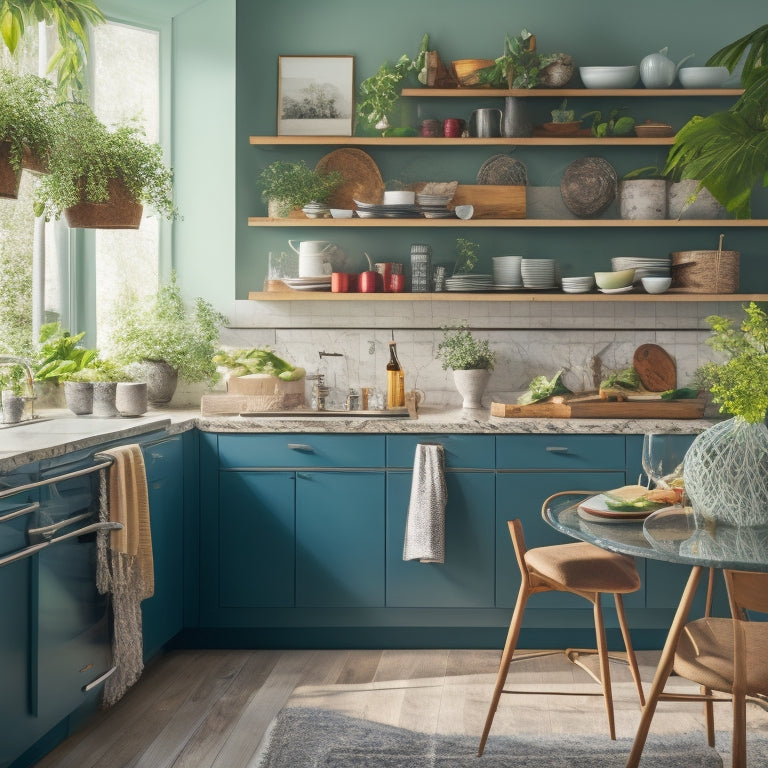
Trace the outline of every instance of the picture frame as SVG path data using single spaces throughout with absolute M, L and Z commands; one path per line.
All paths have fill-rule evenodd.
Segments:
M 351 136 L 353 128 L 354 100 L 354 55 L 279 55 L 278 60 L 278 91 L 277 136 Z

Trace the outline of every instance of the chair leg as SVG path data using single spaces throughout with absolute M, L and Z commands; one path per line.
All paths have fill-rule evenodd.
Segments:
M 612 740 L 616 740 L 613 703 L 608 654 L 602 611 L 600 605 L 600 593 L 594 595 L 594 619 L 600 670 L 600 675 L 608 720 L 610 737 Z
M 501 659 L 495 687 L 478 750 L 478 756 L 482 756 L 487 739 L 493 722 L 494 717 L 506 680 L 509 669 L 519 636 L 524 611 L 530 593 L 526 588 L 524 582 L 520 588 Z
M 640 674 L 629 631 L 624 610 L 622 594 L 614 593 L 614 598 L 617 614 L 624 643 L 627 654 L 627 658 L 631 673 L 637 689 L 641 706 L 645 706 L 645 699 Z
M 746 749 L 746 700 L 744 696 L 734 693 L 732 702 L 733 708 L 732 756 L 732 768 L 747 768 Z
M 707 740 L 709 746 L 714 748 L 715 746 L 714 709 L 712 700 L 705 700 L 703 704 L 705 720 Z M 712 690 L 704 686 L 700 686 L 700 691 L 704 696 L 712 696 Z

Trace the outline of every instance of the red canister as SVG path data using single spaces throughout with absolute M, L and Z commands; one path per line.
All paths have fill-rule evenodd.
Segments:
M 348 273 L 338 272 L 333 272 L 331 276 L 331 292 L 349 292 L 350 288 L 350 277 Z
M 371 293 L 376 292 L 377 284 L 379 277 L 378 273 L 374 271 L 364 271 L 358 275 L 358 292 L 365 293 Z
M 446 137 L 460 137 L 464 129 L 465 121 L 457 118 L 446 118 L 443 123 L 443 135 Z

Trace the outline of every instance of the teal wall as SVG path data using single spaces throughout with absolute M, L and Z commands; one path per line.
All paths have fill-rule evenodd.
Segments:
M 334 230 L 309 228 L 300 230 L 248 227 L 247 218 L 267 213 L 255 181 L 260 170 L 276 159 L 303 159 L 311 166 L 334 147 L 270 149 L 249 146 L 248 136 L 276 133 L 277 63 L 279 54 L 350 54 L 355 56 L 355 88 L 386 59 L 394 60 L 403 53 L 415 55 L 424 31 L 445 62 L 460 58 L 496 57 L 501 51 L 505 32 L 516 35 L 524 26 L 536 34 L 539 51 L 572 53 L 578 65 L 621 65 L 637 63 L 647 54 L 666 46 L 675 61 L 693 52 L 696 57 L 689 64 L 703 64 L 715 50 L 766 22 L 763 2 L 739 0 L 725 4 L 711 0 L 623 2 L 555 0 L 535 4 L 495 0 L 463 1 L 389 0 L 385 4 L 366 0 L 301 0 L 267 4 L 241 0 L 237 3 L 236 232 L 234 275 L 236 299 L 262 287 L 268 251 L 287 250 L 287 238 L 334 240 L 349 254 L 355 266 L 362 268 L 364 249 L 377 260 L 407 260 L 411 242 L 431 242 L 435 262 L 453 263 L 456 237 L 463 236 L 480 243 L 481 271 L 486 271 L 493 255 L 558 256 L 563 274 L 578 274 L 610 267 L 610 256 L 662 256 L 673 250 L 716 248 L 718 229 L 568 229 Z M 491 155 L 508 148 L 414 149 L 378 148 L 368 149 L 386 180 L 453 180 L 471 184 L 481 164 Z M 514 156 L 525 162 L 533 186 L 558 186 L 565 167 L 579 156 L 601 154 L 622 174 L 636 167 L 663 162 L 667 151 L 646 147 L 606 150 L 591 148 L 531 148 L 514 150 Z M 724 99 L 592 99 L 572 103 L 579 115 L 596 108 L 626 107 L 637 120 L 663 119 L 680 128 L 690 114 L 712 112 L 731 103 Z M 728 228 L 724 247 L 742 251 L 742 287 L 747 290 L 768 290 L 764 266 L 765 232 Z M 412 118 L 466 116 L 477 106 L 490 106 L 486 100 L 412 100 Z M 199 247 L 182 250 L 176 242 L 176 261 L 184 273 L 193 262 L 200 270 L 210 255 L 201 253 Z M 208 289 L 223 295 L 223 281 L 233 277 L 225 260 L 220 270 L 206 276 Z M 560 99 L 536 99 L 532 105 L 533 122 L 543 122 Z M 760 189 L 753 216 L 766 216 L 765 193 Z M 217 195 L 228 196 L 223 181 L 210 197 L 219 211 L 223 208 Z M 228 245 L 231 233 L 223 231 L 224 211 L 214 226 Z M 198 88 L 199 92 L 221 104 L 220 96 Z M 203 235 L 203 225 L 195 221 L 195 233 Z M 177 125 L 176 139 L 182 138 L 183 128 Z M 177 68 L 177 79 L 188 75 Z

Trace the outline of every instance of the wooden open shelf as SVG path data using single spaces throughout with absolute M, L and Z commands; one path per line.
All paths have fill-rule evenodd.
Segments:
M 405 137 L 345 136 L 250 136 L 249 141 L 251 145 L 266 147 L 289 146 L 352 146 L 356 147 L 387 146 L 422 146 L 462 147 L 477 146 L 580 146 L 672 146 L 675 137 L 640 138 L 636 136 L 599 138 L 590 136 L 551 137 L 539 136 L 524 138 L 513 138 L 497 137 L 491 138 L 463 137 L 453 138 L 437 137 L 429 138 L 418 136 Z
M 713 294 L 679 293 L 672 291 L 662 294 L 651 295 L 643 292 L 622 294 L 605 294 L 593 292 L 581 294 L 568 294 L 561 292 L 533 292 L 522 290 L 518 292 L 493 292 L 471 293 L 446 292 L 434 293 L 334 293 L 327 291 L 312 291 L 289 290 L 269 292 L 250 291 L 247 299 L 255 301 L 371 301 L 400 302 L 404 301 L 471 302 L 577 302 L 735 302 L 742 303 L 768 301 L 768 294 Z
M 616 97 L 621 98 L 632 97 L 703 97 L 722 96 L 727 97 L 740 96 L 744 90 L 740 88 L 684 89 L 679 88 L 661 89 L 634 88 L 628 89 L 599 89 L 577 88 L 547 89 L 538 88 L 528 89 L 456 88 L 437 88 L 420 87 L 416 88 L 403 88 L 402 96 L 413 97 L 453 98 L 458 97 L 489 98 L 501 98 L 509 96 L 524 97 L 552 97 L 556 98 L 571 97 Z

